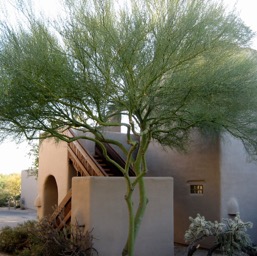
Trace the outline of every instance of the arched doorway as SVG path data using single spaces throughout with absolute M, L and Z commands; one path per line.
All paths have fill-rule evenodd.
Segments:
M 58 204 L 58 189 L 55 177 L 51 175 L 47 177 L 47 178 L 44 185 L 43 210 L 43 218 L 52 214 L 56 208 Z

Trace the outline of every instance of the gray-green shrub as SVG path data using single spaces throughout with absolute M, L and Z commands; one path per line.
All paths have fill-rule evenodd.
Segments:
M 202 240 L 207 237 L 211 236 L 215 238 L 215 243 L 213 247 L 209 251 L 208 256 L 216 249 L 220 249 L 225 255 L 233 256 L 238 252 L 244 252 L 249 253 L 249 251 L 257 253 L 256 247 L 253 247 L 251 239 L 247 233 L 247 229 L 253 226 L 251 222 L 243 222 L 238 214 L 233 218 L 226 218 L 221 222 L 213 222 L 205 220 L 205 217 L 198 214 L 196 218 L 188 217 L 191 222 L 188 230 L 185 233 L 185 241 L 189 243 L 189 253 L 191 249 L 191 254 L 188 255 L 193 255 L 193 252 L 197 249 L 197 245 Z

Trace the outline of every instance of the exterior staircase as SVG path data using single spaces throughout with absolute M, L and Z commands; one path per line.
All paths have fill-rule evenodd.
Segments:
M 71 203 L 72 193 L 72 189 L 70 189 L 62 201 L 55 210 L 53 214 L 51 216 L 49 220 L 55 227 L 59 230 L 63 229 L 66 224 L 70 223 L 71 219 Z
M 98 163 L 105 171 L 108 175 L 109 176 L 123 176 L 123 175 L 119 169 L 115 166 L 110 163 L 110 162 L 106 160 L 101 149 L 98 145 L 96 145 L 94 158 Z M 124 168 L 125 166 L 125 162 L 123 158 L 118 154 L 116 150 L 107 143 L 104 144 L 104 145 L 107 151 L 109 157 L 117 163 Z M 132 168 L 130 166 L 129 171 L 129 175 L 131 176 L 135 176 L 135 174 Z
M 99 146 L 96 145 L 94 157 L 89 153 L 78 140 L 68 144 L 68 159 L 72 164 L 77 173 L 77 176 L 105 176 L 112 177 L 123 176 L 119 169 L 104 158 L 103 153 Z M 60 230 L 67 224 L 69 224 L 71 220 L 71 207 L 72 193 L 72 189 L 70 189 L 65 197 L 62 201 L 58 206 L 50 218 L 50 222 Z M 120 156 L 109 144 L 105 144 L 105 146 L 109 156 L 123 167 L 125 166 L 125 162 Z M 130 167 L 129 173 L 131 176 L 135 176 L 134 172 Z M 68 136 L 72 137 L 73 135 L 72 131 L 68 131 L 67 134 Z

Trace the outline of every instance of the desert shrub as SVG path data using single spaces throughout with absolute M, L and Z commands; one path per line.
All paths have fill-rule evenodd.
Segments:
M 28 241 L 29 234 L 28 233 L 28 227 L 33 226 L 35 226 L 35 223 L 30 221 L 31 222 L 27 222 L 22 225 L 18 225 L 18 226 L 13 228 L 9 227 L 6 227 L 2 228 L 0 235 L 0 251 L 13 254 L 16 251 L 22 250 L 27 245 Z
M 64 256 L 68 255 L 75 256 L 86 256 L 97 255 L 96 251 L 93 247 L 93 239 L 92 232 L 85 232 L 76 225 L 72 226 L 67 224 L 62 230 L 59 230 L 52 225 L 46 218 L 38 222 L 27 222 L 14 228 L 7 227 L 3 229 L 0 234 L 0 251 L 13 254 L 13 255 L 26 256 Z
M 211 236 L 215 238 L 215 243 L 213 247 L 209 251 L 208 255 L 212 255 L 212 252 L 219 248 L 225 255 L 231 256 L 241 252 L 245 252 L 249 255 L 256 255 L 256 248 L 252 246 L 252 241 L 247 233 L 247 229 L 252 227 L 252 222 L 243 222 L 238 213 L 235 218 L 231 219 L 226 218 L 220 223 L 216 221 L 214 222 L 208 221 L 202 216 L 198 214 L 196 218 L 189 217 L 191 224 L 185 234 L 185 239 L 189 244 L 189 255 L 193 255 L 197 248 L 200 241 L 207 237 Z
M 33 229 L 30 233 L 36 241 L 32 244 L 31 253 L 35 251 L 39 250 L 40 254 L 36 254 L 39 255 L 49 256 L 70 255 L 83 255 L 87 256 L 91 255 L 94 250 L 93 247 L 93 237 L 90 231 L 85 232 L 77 225 L 65 225 L 61 231 L 56 228 L 46 219 L 39 222 L 36 229 Z M 41 247 L 38 245 L 44 245 Z M 36 245 L 36 248 L 33 247 Z M 26 254 L 31 255 L 33 254 Z

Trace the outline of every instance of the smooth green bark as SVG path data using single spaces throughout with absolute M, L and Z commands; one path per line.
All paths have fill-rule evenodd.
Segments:
M 137 237 L 140 226 L 148 203 L 147 194 L 145 186 L 144 177 L 146 172 L 145 155 L 149 142 L 149 136 L 143 135 L 139 145 L 137 156 L 133 165 L 135 173 L 136 173 L 136 177 L 128 182 L 127 183 L 127 193 L 125 197 L 128 209 L 129 215 L 129 229 L 127 241 L 122 254 L 123 256 L 127 255 L 132 256 L 134 255 L 134 249 L 135 241 Z M 135 206 L 133 200 L 133 193 L 138 186 L 139 201 L 138 206 Z

